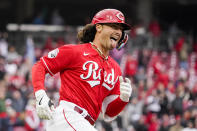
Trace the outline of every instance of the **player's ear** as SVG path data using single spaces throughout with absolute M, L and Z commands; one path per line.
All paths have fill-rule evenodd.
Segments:
M 97 32 L 101 32 L 101 31 L 103 27 L 101 24 L 96 24 L 96 30 Z

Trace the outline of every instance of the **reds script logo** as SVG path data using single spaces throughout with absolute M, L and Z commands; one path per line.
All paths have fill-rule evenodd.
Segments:
M 88 74 L 86 75 L 82 74 L 81 73 L 80 78 L 85 80 L 91 77 L 92 76 L 93 78 L 94 79 L 86 82 L 89 83 L 90 86 L 93 87 L 100 84 L 101 77 L 101 73 L 102 69 L 99 69 L 99 67 L 97 63 L 93 61 L 88 61 L 83 64 L 83 69 L 84 71 L 88 71 Z M 105 72 L 104 70 L 104 83 L 103 81 L 102 86 L 104 86 L 106 89 L 111 90 L 115 87 L 114 86 L 118 79 L 118 77 L 115 79 L 114 69 L 112 67 L 111 71 L 112 72 L 107 74 L 106 70 Z M 106 84 L 109 84 L 113 86 L 111 87 L 110 87 Z M 98 73 L 95 72 L 98 71 Z

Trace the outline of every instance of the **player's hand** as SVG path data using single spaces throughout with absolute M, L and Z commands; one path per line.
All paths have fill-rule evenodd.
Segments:
M 120 99 L 125 102 L 129 102 L 129 99 L 132 93 L 131 81 L 127 78 L 124 79 L 126 80 L 124 83 L 124 80 L 122 76 L 119 77 L 120 85 Z
M 35 92 L 36 102 L 36 111 L 39 117 L 39 118 L 44 119 L 52 119 L 52 114 L 54 111 L 54 105 L 53 103 L 49 98 L 44 90 L 40 90 Z

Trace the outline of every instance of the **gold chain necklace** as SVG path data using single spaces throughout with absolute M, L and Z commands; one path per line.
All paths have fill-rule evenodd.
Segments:
M 102 51 L 92 42 L 90 42 L 94 49 L 96 49 L 104 60 L 107 60 L 108 58 L 108 56 L 105 57 Z

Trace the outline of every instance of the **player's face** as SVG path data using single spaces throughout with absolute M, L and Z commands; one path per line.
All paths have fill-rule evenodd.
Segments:
M 102 24 L 102 30 L 100 34 L 100 41 L 103 49 L 104 48 L 106 50 L 111 50 L 116 47 L 118 43 L 121 38 L 122 34 L 122 27 L 120 25 L 116 24 Z

